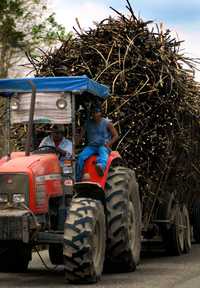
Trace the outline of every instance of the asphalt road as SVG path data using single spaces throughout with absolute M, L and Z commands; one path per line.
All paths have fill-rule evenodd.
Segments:
M 103 275 L 102 279 L 97 285 L 76 285 L 66 284 L 64 281 L 64 276 L 63 267 L 59 265 L 56 269 L 50 270 L 46 270 L 37 254 L 35 254 L 31 263 L 30 263 L 28 272 L 24 274 L 12 274 L 0 273 L 0 288 L 15 287 L 19 287 L 23 288 L 28 287 L 36 288 L 43 287 L 57 287 L 55 288 L 68 287 L 73 288 L 78 287 L 83 288 L 90 287 L 108 288 L 112 287 L 117 288 L 189 288 L 200 288 L 200 245 L 193 245 L 191 253 L 187 255 L 183 255 L 180 257 L 167 257 L 161 253 L 156 253 L 152 255 L 147 255 L 143 256 L 137 270 L 133 273 L 117 274 L 111 274 Z M 44 260 L 48 265 L 49 267 L 53 268 L 48 261 L 47 253 L 44 250 L 41 254 Z

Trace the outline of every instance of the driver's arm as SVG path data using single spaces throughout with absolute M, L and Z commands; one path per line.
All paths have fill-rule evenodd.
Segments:
M 48 140 L 48 137 L 44 137 L 46 138 L 42 138 L 44 139 L 40 142 L 39 147 L 40 148 L 44 146 L 51 146 L 51 145 Z
M 56 147 L 56 149 L 62 156 L 66 156 L 67 152 L 64 150 L 58 147 Z
M 118 140 L 119 136 L 117 131 L 115 127 L 113 126 L 112 122 L 109 122 L 107 128 L 110 132 L 111 134 L 111 139 L 108 143 L 107 142 L 105 146 L 109 147 L 111 148 L 114 143 Z
M 61 146 L 56 148 L 57 150 L 61 155 L 62 156 L 66 157 L 67 159 L 71 159 L 72 155 L 72 142 L 70 140 L 66 139 L 62 142 L 62 145 L 59 145 Z

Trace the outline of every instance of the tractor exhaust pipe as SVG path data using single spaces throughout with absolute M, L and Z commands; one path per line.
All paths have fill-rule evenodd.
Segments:
M 30 108 L 29 118 L 28 127 L 28 132 L 26 142 L 25 152 L 25 156 L 29 156 L 30 154 L 30 150 L 32 142 L 33 127 L 34 113 L 35 107 L 36 91 L 36 87 L 32 81 L 31 80 L 27 80 L 27 81 L 30 85 L 32 89 L 31 101 Z

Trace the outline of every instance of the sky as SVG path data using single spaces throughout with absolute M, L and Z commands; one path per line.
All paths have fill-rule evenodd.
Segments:
M 183 52 L 186 56 L 196 58 L 200 57 L 200 0 L 129 0 L 136 16 L 140 16 L 143 20 L 152 20 L 158 23 L 163 23 L 166 29 L 170 29 L 175 36 L 180 40 L 184 40 L 186 41 L 182 44 Z M 65 26 L 67 31 L 73 31 L 73 26 L 78 27 L 75 20 L 76 16 L 79 20 L 81 27 L 86 29 L 93 26 L 93 21 L 100 21 L 110 15 L 117 15 L 108 7 L 112 7 L 122 12 L 127 13 L 126 4 L 126 0 L 51 0 L 51 7 L 56 14 L 57 21 Z M 196 77 L 199 82 L 200 80 L 200 73 L 196 72 Z

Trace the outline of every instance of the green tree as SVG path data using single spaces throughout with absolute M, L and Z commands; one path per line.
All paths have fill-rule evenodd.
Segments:
M 56 22 L 54 15 L 49 13 L 48 8 L 48 0 L 0 0 L 0 78 L 4 78 L 8 76 L 10 70 L 18 64 L 24 59 L 26 53 L 34 53 L 38 47 L 41 48 L 48 47 L 51 45 L 55 45 L 58 41 L 66 38 L 67 34 L 64 27 Z

